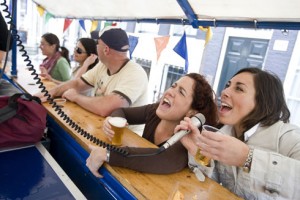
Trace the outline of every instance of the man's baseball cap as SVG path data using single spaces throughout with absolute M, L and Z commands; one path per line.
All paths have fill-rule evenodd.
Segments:
M 120 28 L 115 27 L 111 26 L 107 26 L 109 27 L 105 27 L 99 34 L 99 39 L 101 39 L 108 47 L 117 51 L 125 52 L 129 50 L 129 42 L 128 37 L 125 31 Z

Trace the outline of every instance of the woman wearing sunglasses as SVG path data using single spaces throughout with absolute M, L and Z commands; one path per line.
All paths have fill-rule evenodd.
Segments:
M 70 79 L 70 70 L 71 70 L 69 57 L 69 53 L 68 49 L 65 48 L 60 46 L 60 42 L 58 38 L 55 34 L 51 33 L 45 33 L 41 38 L 40 48 L 42 52 L 42 54 L 46 56 L 41 65 L 40 64 L 41 76 L 56 83 L 60 83 L 66 81 Z
M 79 65 L 75 66 L 72 72 L 72 78 L 77 78 L 81 77 L 82 74 L 91 69 L 98 63 L 98 61 L 96 43 L 93 39 L 89 38 L 80 38 L 77 43 L 76 48 L 75 46 L 73 58 L 78 64 Z

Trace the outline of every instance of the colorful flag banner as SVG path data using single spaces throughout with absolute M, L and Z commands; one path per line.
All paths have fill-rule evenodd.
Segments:
M 85 32 L 86 32 L 85 25 L 85 24 L 84 20 L 80 19 L 79 22 L 80 25 Z
M 51 13 L 47 12 L 46 11 L 45 20 L 45 24 L 47 24 L 51 17 L 52 19 L 53 17 L 53 15 Z
M 115 22 L 105 22 L 104 24 L 104 28 L 108 26 L 117 26 L 117 23 Z
M 206 46 L 208 42 L 212 39 L 213 33 L 211 29 L 211 27 L 207 27 L 199 26 L 199 29 L 202 31 L 206 32 L 205 42 L 204 46 Z
M 98 26 L 98 21 L 93 20 L 92 23 L 90 31 L 91 32 L 96 30 Z
M 130 46 L 129 50 L 130 56 L 130 60 L 132 58 L 132 54 L 138 43 L 138 39 L 140 39 L 138 37 L 129 35 L 129 46 Z
M 188 57 L 187 47 L 186 38 L 186 34 L 185 31 L 183 35 L 179 41 L 173 49 L 173 50 L 185 60 L 185 71 L 187 74 L 188 70 L 188 64 L 189 66 Z
M 72 22 L 72 19 L 65 19 L 64 24 L 63 32 L 65 32 L 65 30 L 69 27 Z
M 39 5 L 37 5 L 37 10 L 40 16 L 42 17 L 44 15 L 45 9 Z
M 154 38 L 155 46 L 156 46 L 157 60 L 158 61 L 160 57 L 161 53 L 166 47 L 169 41 L 170 36 L 162 36 L 164 37 L 160 37 Z

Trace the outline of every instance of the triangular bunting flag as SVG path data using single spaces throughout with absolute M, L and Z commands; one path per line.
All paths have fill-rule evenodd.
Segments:
M 84 20 L 80 19 L 79 22 L 80 25 L 85 32 L 86 32 L 85 25 L 85 24 Z
M 90 31 L 91 32 L 97 29 L 98 25 L 98 21 L 93 20 L 92 23 Z
M 104 24 L 104 28 L 108 26 L 112 26 L 112 22 L 105 22 Z
M 206 32 L 205 43 L 204 47 L 205 46 L 207 45 L 207 44 L 211 39 L 213 35 L 213 33 L 211 29 L 211 27 L 207 27 L 199 26 L 199 29 L 205 32 Z
M 187 47 L 186 38 L 186 34 L 185 31 L 183 35 L 177 44 L 174 48 L 173 50 L 184 59 L 185 59 L 185 71 L 187 74 L 188 70 L 188 64 L 189 66 L 188 57 Z
M 44 14 L 45 9 L 39 5 L 37 5 L 37 10 L 40 16 L 42 17 Z
M 51 13 L 47 12 L 45 16 L 45 23 L 47 24 L 50 18 L 54 17 L 53 16 Z
M 65 32 L 65 30 L 69 27 L 72 22 L 72 19 L 65 19 L 64 24 L 63 32 Z
M 129 46 L 130 46 L 129 50 L 130 56 L 130 60 L 132 58 L 132 54 L 138 43 L 138 39 L 140 39 L 138 37 L 129 35 Z
M 158 61 L 162 51 L 165 49 L 169 41 L 170 36 L 162 36 L 164 37 L 160 37 L 154 38 L 156 49 L 157 57 L 157 61 Z

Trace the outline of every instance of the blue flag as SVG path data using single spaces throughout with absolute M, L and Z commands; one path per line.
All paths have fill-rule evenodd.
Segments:
M 129 46 L 130 46 L 129 50 L 130 56 L 130 60 L 132 58 L 132 54 L 138 43 L 138 39 L 140 38 L 133 36 L 129 35 Z
M 85 32 L 86 32 L 85 25 L 85 24 L 84 20 L 80 19 L 79 22 L 80 26 L 82 27 Z
M 185 71 L 187 74 L 188 70 L 188 64 L 189 66 L 188 57 L 187 47 L 186 38 L 186 34 L 185 31 L 183 35 L 179 41 L 173 49 L 173 50 L 185 60 Z

